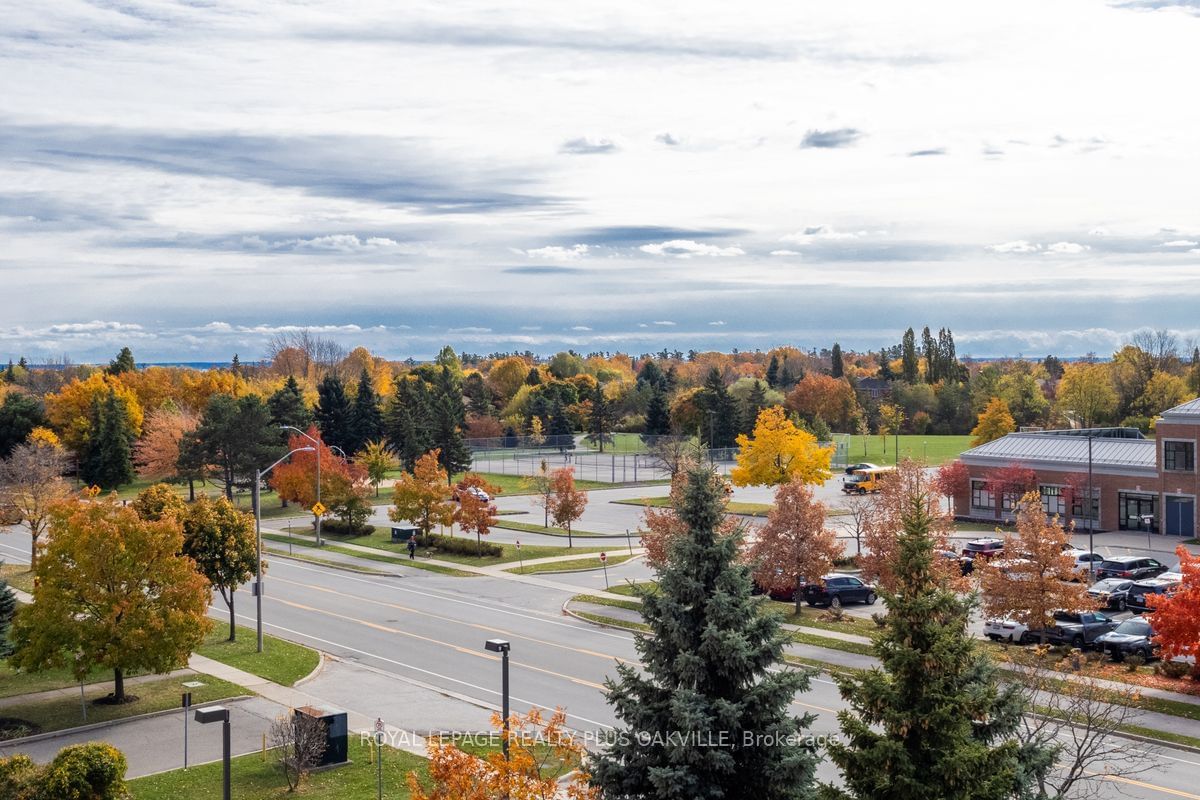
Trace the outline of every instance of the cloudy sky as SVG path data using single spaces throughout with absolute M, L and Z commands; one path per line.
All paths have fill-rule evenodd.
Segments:
M 908 326 L 953 327 L 961 354 L 986 355 L 1108 353 L 1137 327 L 1171 327 L 1186 337 L 1200 335 L 1200 108 L 1194 83 L 1200 69 L 1200 2 L 1071 0 L 1024 2 L 657 2 L 293 2 L 198 0 L 0 1 L 0 357 L 100 359 L 128 343 L 140 360 L 257 359 L 272 331 L 305 326 L 393 357 L 428 356 L 445 343 L 476 352 L 511 349 L 647 350 L 889 344 Z

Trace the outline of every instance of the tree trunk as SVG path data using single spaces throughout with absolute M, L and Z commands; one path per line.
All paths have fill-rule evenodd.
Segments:
M 114 702 L 119 703 L 124 702 L 125 698 L 124 681 L 124 675 L 121 667 L 114 669 Z
M 30 568 L 31 572 L 36 570 L 37 564 L 37 546 L 39 537 L 38 533 L 33 531 L 31 526 L 31 540 L 30 563 Z
M 188 480 L 189 498 L 189 502 L 194 502 L 195 500 L 194 479 L 189 477 Z
M 482 557 L 481 537 L 479 532 L 477 529 L 477 556 Z
M 573 549 L 572 529 L 570 520 L 568 521 L 566 527 L 568 534 L 568 545 L 569 549 Z
M 236 630 L 234 606 L 234 592 L 230 591 L 227 600 L 227 604 L 230 612 L 229 633 L 228 642 L 234 642 Z
M 795 606 L 795 615 L 798 617 L 802 615 L 802 599 L 803 595 L 801 577 L 800 575 L 796 575 L 795 580 L 794 598 Z

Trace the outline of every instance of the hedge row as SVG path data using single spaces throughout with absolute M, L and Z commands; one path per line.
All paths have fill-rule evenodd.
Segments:
M 478 555 L 493 557 L 503 556 L 503 548 L 499 545 L 488 543 L 477 544 L 474 540 L 463 537 L 453 537 L 435 534 L 417 536 L 418 547 L 435 549 L 444 552 L 471 556 Z

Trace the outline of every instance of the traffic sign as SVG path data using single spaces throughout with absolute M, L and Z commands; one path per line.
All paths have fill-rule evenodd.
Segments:
M 519 540 L 516 540 L 515 545 L 518 550 L 521 548 L 521 544 Z
M 606 562 L 607 558 L 606 552 L 602 552 L 599 554 L 599 558 L 602 563 Z
M 322 516 L 326 511 L 327 509 L 322 503 L 318 502 L 313 505 L 310 511 L 316 516 Z

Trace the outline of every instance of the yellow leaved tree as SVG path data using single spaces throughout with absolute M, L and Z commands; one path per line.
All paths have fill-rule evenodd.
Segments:
M 806 483 L 821 483 L 831 476 L 830 467 L 833 449 L 820 447 L 815 436 L 797 427 L 789 420 L 781 406 L 762 409 L 757 418 L 752 437 L 742 434 L 737 437 L 738 446 L 737 465 L 731 472 L 731 479 L 737 486 L 760 485 L 777 485 L 798 479 Z
M 1016 425 L 1007 403 L 999 397 L 992 397 L 984 411 L 979 414 L 976 427 L 971 431 L 973 437 L 971 444 L 975 447 L 1000 438 L 1016 430 Z

